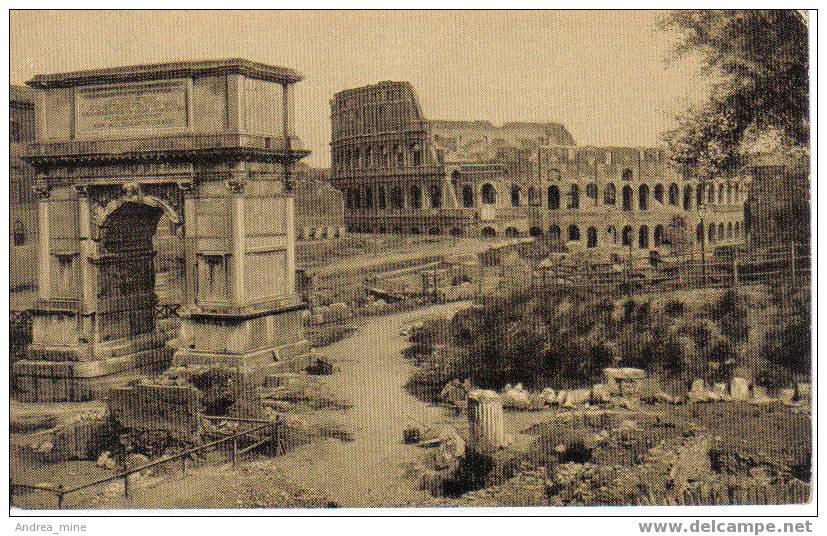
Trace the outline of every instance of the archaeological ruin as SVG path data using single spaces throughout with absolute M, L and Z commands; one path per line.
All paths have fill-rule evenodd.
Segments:
M 711 179 L 684 176 L 668 165 L 664 149 L 632 147 L 595 147 L 578 145 L 564 125 L 553 123 L 507 123 L 499 128 L 487 121 L 448 121 L 427 119 L 411 84 L 404 82 L 384 82 L 337 93 L 332 101 L 332 183 L 344 192 L 347 227 L 353 232 L 494 237 L 544 237 L 551 243 L 572 250 L 586 250 L 617 257 L 634 249 L 667 254 L 693 247 L 744 244 L 744 209 L 751 177 L 745 171 Z
M 301 302 L 295 290 L 295 234 L 291 173 L 295 164 L 308 153 L 294 132 L 294 85 L 303 78 L 295 70 L 238 59 L 133 66 L 36 76 L 27 83 L 36 93 L 36 138 L 24 156 L 36 173 L 38 235 L 38 295 L 33 311 L 33 339 L 25 359 L 15 362 L 12 371 L 17 397 L 34 402 L 89 399 L 142 373 L 162 370 L 172 364 L 224 364 L 254 376 L 274 363 L 305 352 L 300 315 Z M 176 322 L 157 316 L 153 238 L 160 221 L 165 221 L 167 235 L 180 241 L 183 280 Z

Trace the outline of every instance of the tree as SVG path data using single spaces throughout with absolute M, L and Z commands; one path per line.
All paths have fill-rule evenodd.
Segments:
M 671 12 L 660 24 L 663 29 L 677 32 L 680 36 L 674 50 L 675 57 L 697 54 L 707 75 L 716 77 L 708 102 L 687 110 L 677 117 L 678 126 L 664 135 L 675 165 L 682 170 L 693 172 L 702 177 L 709 177 L 733 169 L 738 165 L 739 155 L 748 150 L 749 146 L 772 137 L 774 145 L 793 150 L 804 148 L 809 144 L 808 30 L 805 16 L 794 10 L 680 10 Z

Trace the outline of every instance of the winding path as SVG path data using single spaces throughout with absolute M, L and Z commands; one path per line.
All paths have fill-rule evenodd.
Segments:
M 321 351 L 335 363 L 337 373 L 325 378 L 325 386 L 338 395 L 349 400 L 354 406 L 338 417 L 354 432 L 354 441 L 323 440 L 303 445 L 274 460 L 274 464 L 292 480 L 301 485 L 318 490 L 342 507 L 388 507 L 428 498 L 427 492 L 420 490 L 418 479 L 406 477 L 406 469 L 423 457 L 427 451 L 402 443 L 402 433 L 407 424 L 414 421 L 429 425 L 456 421 L 443 408 L 428 405 L 411 395 L 404 387 L 413 371 L 413 366 L 402 357 L 401 352 L 408 342 L 399 334 L 404 326 L 426 317 L 437 315 L 450 316 L 455 311 L 467 306 L 470 302 L 458 302 L 416 310 L 364 319 L 352 336 L 325 347 Z

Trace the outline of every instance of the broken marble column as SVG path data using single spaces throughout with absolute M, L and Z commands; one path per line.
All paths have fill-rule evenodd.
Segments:
M 503 418 L 503 407 L 501 398 L 496 392 L 488 390 L 475 390 L 470 392 L 468 398 L 469 448 L 481 454 L 491 455 L 505 444 Z

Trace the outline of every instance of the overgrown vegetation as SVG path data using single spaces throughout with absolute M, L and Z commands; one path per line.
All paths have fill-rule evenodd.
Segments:
M 809 376 L 811 368 L 811 309 L 809 289 L 797 287 L 787 284 L 771 288 L 771 303 L 775 309 L 775 320 L 766 333 L 761 355 L 767 365 L 757 373 L 763 384 L 773 387 L 789 384 L 795 376 Z
M 481 387 L 499 389 L 508 383 L 522 383 L 530 388 L 579 386 L 600 380 L 604 367 L 613 366 L 639 367 L 659 376 L 674 379 L 705 378 L 711 381 L 728 380 L 756 345 L 748 317 L 751 295 L 734 290 L 726 290 L 711 299 L 702 294 L 689 298 L 674 295 L 667 297 L 640 297 L 616 299 L 589 295 L 520 296 L 504 298 L 458 312 L 452 319 L 438 318 L 430 319 L 412 333 L 406 355 L 419 366 L 414 383 L 440 385 L 452 379 L 468 379 Z M 777 315 L 786 320 L 774 324 L 767 335 L 763 353 L 769 366 L 796 372 L 809 370 L 809 299 L 803 294 L 795 299 L 785 298 Z M 791 347 L 797 354 L 789 356 Z

